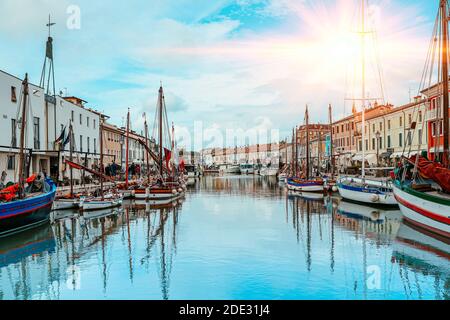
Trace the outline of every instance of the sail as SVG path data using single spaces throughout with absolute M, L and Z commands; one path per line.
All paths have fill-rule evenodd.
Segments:
M 450 170 L 442 166 L 442 164 L 436 162 L 430 161 L 420 155 L 417 164 L 417 168 L 421 176 L 425 179 L 430 179 L 434 181 L 442 188 L 445 193 L 450 193 Z M 415 164 L 416 160 L 416 156 L 412 156 L 408 161 L 412 164 Z
M 84 166 L 80 164 L 67 160 L 64 161 L 71 167 L 75 169 L 82 170 L 84 170 L 90 173 L 99 177 L 102 177 L 103 179 L 114 183 L 115 181 L 111 177 L 107 176 L 102 173 Z

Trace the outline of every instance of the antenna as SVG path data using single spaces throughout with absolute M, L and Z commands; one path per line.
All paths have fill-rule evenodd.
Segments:
M 46 51 L 41 76 L 40 83 L 40 87 L 44 88 L 44 92 L 46 96 L 46 99 L 55 104 L 56 89 L 55 88 L 54 66 L 53 53 L 53 39 L 51 36 L 51 27 L 57 24 L 51 21 L 51 17 L 49 14 L 49 19 L 46 25 L 48 28 L 48 39 L 46 45 Z M 49 99 L 48 96 L 52 97 L 54 99 Z

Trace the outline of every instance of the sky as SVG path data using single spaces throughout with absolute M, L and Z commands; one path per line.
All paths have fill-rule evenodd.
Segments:
M 328 123 L 328 103 L 333 105 L 333 118 L 337 119 L 351 112 L 352 98 L 360 99 L 360 38 L 357 34 L 361 1 L 353 0 L 133 0 L 124 1 L 50 0 L 0 0 L 0 69 L 21 77 L 28 72 L 33 83 L 39 83 L 48 31 L 46 25 L 49 13 L 56 24 L 53 28 L 56 87 L 65 94 L 77 96 L 88 101 L 87 106 L 106 113 L 114 124 L 122 126 L 127 108 L 131 108 L 132 128 L 139 132 L 143 126 L 143 112 L 153 121 L 160 82 L 164 85 L 169 121 L 174 122 L 177 135 L 194 131 L 196 124 L 207 132 L 224 132 L 228 130 L 276 130 L 280 139 L 290 136 L 293 127 L 303 124 L 306 104 L 309 109 L 311 122 Z M 366 37 L 366 68 L 367 96 L 397 105 L 405 104 L 417 94 L 439 1 L 397 0 L 368 0 L 365 25 L 371 32 Z M 204 137 L 202 147 L 233 143 Z M 196 148 L 191 141 L 178 137 L 180 143 Z

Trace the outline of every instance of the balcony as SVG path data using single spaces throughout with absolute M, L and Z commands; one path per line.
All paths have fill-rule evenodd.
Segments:
M 426 117 L 427 121 L 432 121 L 436 119 L 437 118 L 442 118 L 443 114 L 443 110 L 441 107 L 439 110 L 439 115 L 436 109 L 427 110 Z

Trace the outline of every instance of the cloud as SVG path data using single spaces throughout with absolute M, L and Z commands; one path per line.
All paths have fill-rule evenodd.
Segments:
M 196 121 L 203 121 L 205 128 L 215 129 L 240 128 L 247 130 L 258 126 L 279 129 L 282 136 L 289 135 L 292 127 L 302 123 L 306 103 L 311 107 L 311 121 L 326 122 L 328 103 L 334 104 L 335 116 L 350 112 L 351 108 L 343 98 L 360 93 L 359 72 L 353 66 L 358 64 L 354 31 L 355 12 L 357 1 L 339 0 L 298 1 L 276 0 L 198 1 L 168 0 L 116 2 L 104 3 L 80 0 L 83 27 L 79 30 L 66 30 L 65 25 L 67 1 L 41 0 L 2 0 L 0 4 L 0 68 L 18 75 L 29 72 L 33 79 L 38 79 L 42 65 L 46 35 L 45 25 L 50 11 L 57 24 L 54 29 L 57 90 L 67 87 L 70 94 L 82 96 L 95 107 L 111 116 L 111 121 L 120 125 L 128 107 L 131 107 L 134 127 L 141 129 L 143 124 L 142 113 L 147 112 L 149 122 L 153 120 L 160 80 L 164 84 L 170 121 L 182 128 L 192 130 Z M 407 102 L 410 87 L 416 90 L 425 58 L 431 28 L 429 15 L 419 3 L 380 1 L 371 6 L 371 21 L 376 25 L 379 57 L 382 64 L 387 99 L 397 105 Z M 368 83 L 376 82 L 377 74 L 375 63 L 368 63 Z M 367 85 L 371 95 L 378 95 L 379 85 Z M 23 7 L 36 9 L 23 11 Z

